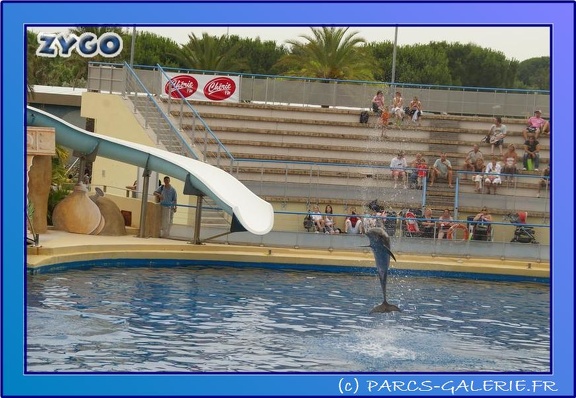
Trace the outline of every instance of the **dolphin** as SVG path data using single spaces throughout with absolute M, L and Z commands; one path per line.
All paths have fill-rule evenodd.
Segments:
M 380 228 L 373 228 L 365 232 L 370 241 L 369 247 L 373 250 L 376 265 L 384 299 L 382 303 L 373 308 L 369 313 L 382 312 L 402 311 L 396 305 L 390 304 L 387 301 L 386 292 L 388 271 L 391 257 L 396 261 L 394 254 L 390 250 L 390 238 L 384 229 Z

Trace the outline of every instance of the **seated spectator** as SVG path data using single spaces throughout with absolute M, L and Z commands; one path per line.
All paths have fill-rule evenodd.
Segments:
M 472 240 L 489 240 L 490 229 L 491 227 L 488 223 L 492 222 L 492 217 L 487 208 L 483 207 L 480 212 L 474 216 L 473 220 L 475 222 L 472 228 Z
M 404 117 L 405 113 L 403 106 L 403 99 L 400 92 L 396 92 L 392 104 L 392 113 L 396 118 L 397 125 L 401 122 Z
M 500 172 L 501 174 L 501 165 L 497 161 L 496 157 L 493 157 L 491 161 L 487 164 L 485 172 L 485 177 L 484 184 L 488 194 L 490 194 L 490 189 L 492 188 L 494 194 L 496 194 L 496 189 L 501 183 Z
M 320 212 L 319 207 L 318 205 L 314 205 L 311 213 L 311 217 L 315 227 L 315 232 L 317 233 L 326 231 L 325 230 L 324 219 L 321 213 Z
M 473 180 L 475 183 L 475 192 L 481 192 L 483 187 L 483 174 L 485 170 L 485 167 L 483 158 L 478 158 L 474 167 L 474 171 L 479 174 L 477 174 L 473 175 Z
M 417 187 L 418 177 L 418 165 L 423 158 L 421 153 L 417 153 L 415 158 L 410 164 L 409 179 L 408 177 L 410 187 L 412 188 L 416 188 Z
M 550 125 L 548 121 L 544 120 L 541 116 L 541 110 L 536 110 L 533 116 L 528 119 L 526 123 L 526 127 L 523 131 L 523 137 L 526 142 L 531 135 L 536 139 L 542 134 L 550 134 Z
M 325 233 L 331 234 L 338 233 L 335 231 L 339 231 L 336 228 L 333 216 L 333 210 L 331 205 L 326 205 L 325 210 L 324 219 L 324 223 Z
M 394 182 L 394 188 L 397 188 L 397 183 L 400 176 L 406 190 L 407 187 L 406 182 L 406 173 L 405 169 L 407 168 L 407 163 L 403 151 L 400 151 L 397 156 L 392 159 L 390 163 L 390 167 L 392 175 Z
M 361 219 L 357 216 L 355 207 L 353 207 L 349 210 L 351 215 L 346 218 L 345 223 L 345 228 L 344 232 L 348 234 L 363 234 L 364 230 L 363 229 L 363 223 Z
M 510 143 L 507 150 L 502 157 L 503 165 L 502 171 L 505 175 L 505 181 L 513 181 L 513 175 L 518 173 L 517 166 L 516 165 L 518 161 L 518 154 L 516 153 L 514 144 Z
M 450 213 L 450 209 L 444 209 L 443 214 L 438 218 L 437 222 L 439 223 L 438 238 L 439 239 L 443 239 L 453 223 L 453 219 Z
M 422 106 L 421 101 L 420 101 L 416 95 L 412 100 L 409 105 L 409 114 L 412 118 L 412 122 L 415 123 L 419 123 L 420 118 L 422 113 Z
M 423 234 L 422 232 L 422 237 L 434 238 L 435 236 L 436 223 L 434 220 L 432 210 L 430 207 L 426 207 L 424 211 L 423 218 L 422 222 L 421 222 Z
M 373 96 L 372 103 L 372 111 L 378 115 L 382 115 L 381 114 L 385 107 L 384 100 L 383 92 L 379 89 L 374 97 Z
M 464 170 L 466 171 L 470 171 L 477 172 L 482 170 L 476 170 L 476 163 L 478 159 L 483 159 L 483 154 L 479 149 L 479 145 L 475 144 L 474 143 L 473 150 L 469 151 L 466 157 L 464 164 Z M 469 175 L 465 174 L 464 175 L 463 179 L 467 179 Z
M 421 158 L 417 166 L 417 189 L 423 189 L 423 186 L 426 181 L 428 173 L 428 166 L 425 159 Z
M 547 165 L 545 169 L 542 171 L 541 178 L 538 185 L 538 190 L 537 197 L 540 198 L 541 193 L 541 189 L 544 187 L 545 191 L 549 191 L 551 184 L 551 175 L 550 170 L 551 170 L 549 165 Z
M 450 161 L 446 157 L 446 153 L 442 152 L 439 158 L 435 161 L 431 170 L 431 176 L 430 187 L 432 187 L 436 179 L 443 178 L 447 179 L 449 186 L 449 188 L 453 188 L 452 182 L 453 174 L 452 167 Z
M 536 140 L 534 135 L 530 135 L 524 144 L 523 166 L 523 170 L 527 170 L 529 165 L 528 164 L 528 160 L 531 160 L 535 171 L 539 171 L 539 160 L 540 162 L 539 154 L 540 146 L 538 141 Z
M 507 134 L 507 129 L 506 125 L 502 124 L 502 118 L 497 115 L 494 119 L 495 123 L 491 126 L 489 134 L 491 147 L 491 155 L 494 156 L 494 150 L 495 146 L 498 146 L 500 151 L 500 156 L 504 155 L 503 154 L 503 147 L 504 139 Z

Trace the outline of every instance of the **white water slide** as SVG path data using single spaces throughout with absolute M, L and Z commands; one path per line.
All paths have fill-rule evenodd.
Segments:
M 95 153 L 100 156 L 172 176 L 177 179 L 185 182 L 184 195 L 194 191 L 199 191 L 213 200 L 219 207 L 233 217 L 233 226 L 237 222 L 247 231 L 257 235 L 264 235 L 271 231 L 274 221 L 274 212 L 271 204 L 260 198 L 234 177 L 221 169 L 199 161 L 163 150 L 89 132 L 79 128 L 51 114 L 36 108 L 27 106 L 27 126 L 50 127 L 56 128 L 56 143 L 63 146 L 85 154 Z

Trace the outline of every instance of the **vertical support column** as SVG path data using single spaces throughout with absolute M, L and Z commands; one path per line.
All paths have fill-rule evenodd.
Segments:
M 202 207 L 203 197 L 202 195 L 197 195 L 196 214 L 194 229 L 194 244 L 198 244 L 197 245 L 201 244 L 200 238 L 201 220 Z
M 150 170 L 146 168 L 143 172 L 143 183 L 141 203 L 140 226 L 138 237 L 143 238 L 145 237 L 145 234 L 147 205 L 148 199 L 147 201 L 148 194 L 150 174 L 151 174 Z

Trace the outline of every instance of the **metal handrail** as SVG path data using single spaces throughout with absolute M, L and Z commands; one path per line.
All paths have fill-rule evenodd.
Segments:
M 125 62 L 124 67 L 132 76 L 146 95 L 147 99 L 148 99 L 153 103 L 160 115 L 168 124 L 171 130 L 178 139 L 181 144 L 192 157 L 196 160 L 198 160 L 198 157 L 194 151 L 182 136 L 176 127 L 172 123 L 165 113 L 164 113 L 152 94 L 148 91 L 135 72 L 130 66 L 130 65 Z
M 193 113 L 194 117 L 198 119 L 202 124 L 205 130 L 216 143 L 219 149 L 223 150 L 224 152 L 230 160 L 230 164 L 231 170 L 236 159 L 231 153 L 225 146 L 218 138 L 192 105 L 189 102 L 175 86 L 164 70 L 160 65 L 156 65 L 158 69 L 161 73 L 167 80 L 170 85 L 179 96 L 182 103 L 185 107 Z M 204 160 L 206 159 L 206 151 L 203 152 Z M 171 99 L 169 96 L 168 101 L 170 110 L 170 106 Z M 181 110 L 181 115 L 183 113 Z

